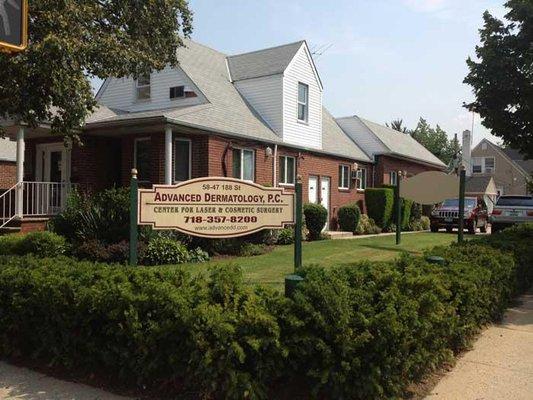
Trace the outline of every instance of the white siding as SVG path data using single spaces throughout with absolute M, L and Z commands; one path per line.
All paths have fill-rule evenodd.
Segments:
M 284 115 L 283 120 L 283 141 L 292 144 L 301 146 L 322 149 L 322 89 L 313 68 L 306 46 L 302 46 L 285 72 L 283 82 L 283 111 Z M 297 117 L 298 83 L 299 82 L 309 85 L 309 98 L 308 123 L 299 122 Z
M 241 94 L 259 114 L 277 135 L 283 136 L 283 75 L 273 75 L 270 76 L 244 80 L 236 82 L 235 85 L 237 89 Z
M 357 145 L 370 156 L 372 157 L 376 154 L 384 152 L 388 150 L 378 138 L 356 117 L 346 117 L 335 119 L 343 131 L 348 134 Z
M 135 95 L 135 83 L 132 77 L 120 78 L 111 78 L 98 99 L 100 103 L 110 108 L 114 108 L 131 112 L 161 109 L 205 103 L 206 99 L 203 95 L 187 76 L 179 67 L 173 69 L 168 66 L 160 72 L 152 72 L 151 77 L 151 100 L 138 102 Z M 197 94 L 197 97 L 170 100 L 169 96 L 169 88 L 182 85 L 187 86 Z

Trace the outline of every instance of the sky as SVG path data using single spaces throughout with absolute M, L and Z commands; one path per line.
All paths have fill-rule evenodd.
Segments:
M 471 88 L 462 83 L 468 71 L 465 61 L 469 55 L 475 57 L 475 47 L 479 40 L 478 30 L 482 25 L 482 14 L 486 9 L 499 18 L 505 14 L 504 0 L 335 0 L 331 1 L 317 0 L 189 0 L 194 15 L 192 39 L 228 54 L 237 54 L 305 39 L 315 55 L 315 61 L 324 86 L 323 103 L 335 117 L 341 117 L 355 114 L 382 124 L 400 118 L 408 128 L 414 128 L 420 116 L 426 119 L 432 126 L 439 124 L 450 137 L 472 127 L 472 114 L 462 107 L 463 103 L 473 99 Z M 488 130 L 481 126 L 479 116 L 474 117 L 474 144 L 485 138 L 499 142 Z

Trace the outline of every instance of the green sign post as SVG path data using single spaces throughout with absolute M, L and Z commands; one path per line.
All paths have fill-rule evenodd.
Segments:
M 401 242 L 401 223 L 402 219 L 401 210 L 401 204 L 402 200 L 400 196 L 400 185 L 402 173 L 402 171 L 398 171 L 397 176 L 397 182 L 395 190 L 396 217 L 396 245 L 399 245 Z
M 138 189 L 137 170 L 133 168 L 131 172 L 132 175 L 130 183 L 130 235 L 129 262 L 131 266 L 136 266 L 138 262 L 137 252 L 138 236 L 138 223 L 137 219 L 138 205 Z
M 295 216 L 294 249 L 294 273 L 285 277 L 285 294 L 287 297 L 291 297 L 298 284 L 304 279 L 296 273 L 302 268 L 302 227 L 303 223 L 302 196 L 302 187 L 301 178 L 299 175 L 295 187 Z
M 466 172 L 463 166 L 460 172 L 459 195 L 459 204 L 458 227 L 458 243 L 462 243 L 464 239 L 464 219 L 465 197 L 465 190 Z

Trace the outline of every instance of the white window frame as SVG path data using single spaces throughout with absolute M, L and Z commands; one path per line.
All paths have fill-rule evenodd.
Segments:
M 390 171 L 389 175 L 390 177 L 390 185 L 396 186 L 398 181 L 398 175 L 397 171 Z
M 345 190 L 349 190 L 350 188 L 351 169 L 349 165 L 343 164 L 339 164 L 339 169 L 341 169 L 341 177 L 339 184 L 338 189 Z M 348 186 L 341 186 L 345 184 L 346 175 L 347 173 L 348 179 L 347 178 Z
M 151 141 L 151 137 L 141 137 L 139 138 L 135 138 L 134 141 L 134 158 L 133 156 L 134 166 L 132 166 L 136 169 L 138 169 L 137 164 L 137 150 L 138 142 L 145 141 Z M 149 182 L 151 181 L 149 180 L 138 181 L 140 182 L 145 182 L 143 183 Z M 150 171 L 150 173 L 149 176 L 151 173 Z
M 173 148 L 173 166 L 172 170 L 173 180 L 174 184 L 179 183 L 184 181 L 177 181 L 175 178 L 176 169 L 175 156 L 177 152 L 176 151 L 176 142 L 180 141 L 183 142 L 188 142 L 189 146 L 189 161 L 188 165 L 189 167 L 188 176 L 188 180 L 191 179 L 192 173 L 192 143 L 191 139 L 185 138 L 176 138 L 174 139 Z
M 309 117 L 309 85 L 302 82 L 298 82 L 297 89 L 297 118 L 298 122 L 307 123 L 308 123 Z M 299 96 L 300 89 L 300 85 L 306 87 L 306 97 L 305 102 L 301 102 Z M 300 119 L 299 112 L 300 105 L 304 106 L 304 108 L 305 114 L 304 119 Z
M 357 169 L 357 190 L 362 191 L 366 190 L 367 184 L 367 168 L 361 167 Z M 364 179 L 363 181 L 363 176 L 364 175 Z M 363 174 L 363 170 L 364 170 L 364 174 Z
M 284 155 L 280 155 L 279 157 L 280 167 L 280 172 L 281 170 L 281 164 L 283 161 L 284 167 L 284 175 L 283 177 L 279 176 L 279 184 L 285 186 L 294 186 L 296 179 L 296 158 L 293 156 Z M 292 183 L 288 182 L 288 170 L 287 165 L 288 159 L 292 159 L 294 164 L 293 172 Z
M 484 173 L 488 173 L 490 172 L 487 172 L 487 165 L 486 160 L 488 159 L 492 159 L 493 161 L 493 166 L 490 173 L 493 173 L 495 172 L 496 161 L 495 157 L 484 157 L 483 160 L 483 171 Z
M 240 177 L 236 178 L 245 181 L 254 182 L 255 180 L 255 168 L 256 160 L 255 149 L 242 147 L 234 147 L 233 150 L 239 150 L 240 152 L 240 161 L 241 165 L 240 172 Z M 251 152 L 253 157 L 252 158 L 252 180 L 246 180 L 243 178 L 244 174 L 244 167 L 243 169 L 244 161 L 244 152 L 247 151 Z M 232 177 L 233 175 L 233 161 L 232 163 Z M 233 151 L 232 154 L 233 156 Z
M 147 85 L 139 85 L 139 79 L 135 79 L 135 98 L 136 102 L 149 102 L 151 99 L 151 73 L 148 73 L 147 75 L 149 82 Z M 149 97 L 147 98 L 139 98 L 139 90 L 148 87 L 149 89 Z

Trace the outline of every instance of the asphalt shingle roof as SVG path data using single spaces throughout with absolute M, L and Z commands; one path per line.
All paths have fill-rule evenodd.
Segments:
M 492 177 L 490 176 L 472 176 L 466 178 L 465 183 L 465 193 L 485 193 L 489 187 L 490 181 L 491 183 Z M 488 193 L 491 194 L 493 193 Z
M 524 156 L 517 150 L 510 148 L 501 148 L 501 149 L 511 160 L 517 164 L 529 174 L 533 174 L 533 160 L 531 159 L 524 159 Z
M 227 57 L 228 65 L 232 80 L 235 81 L 272 75 L 283 73 L 302 45 L 304 41 L 297 42 L 275 47 Z

